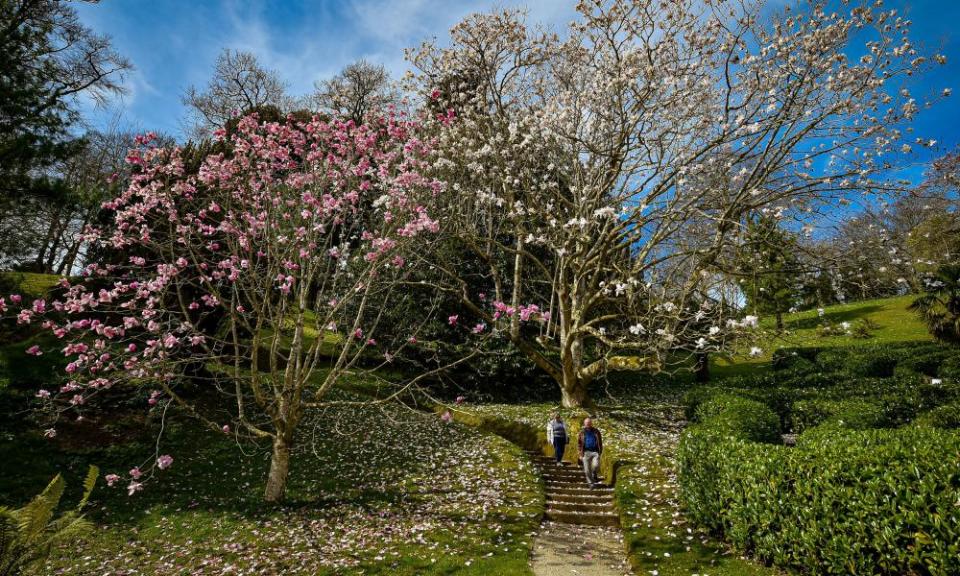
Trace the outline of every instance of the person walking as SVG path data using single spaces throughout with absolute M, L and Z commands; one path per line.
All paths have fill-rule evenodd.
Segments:
M 599 484 L 597 473 L 603 448 L 602 440 L 602 436 L 599 430 L 592 425 L 592 421 L 589 417 L 583 420 L 583 426 L 578 435 L 578 453 L 582 463 L 587 482 L 592 488 Z
M 547 437 L 548 443 L 552 445 L 555 451 L 556 465 L 562 466 L 563 457 L 567 442 L 568 436 L 568 432 L 565 424 L 559 414 L 554 413 L 547 425 Z

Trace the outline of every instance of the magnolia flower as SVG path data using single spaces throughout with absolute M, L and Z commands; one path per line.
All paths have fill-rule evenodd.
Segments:
M 35 356 L 39 356 L 43 354 L 43 353 L 39 346 L 38 345 L 34 345 L 29 348 L 26 351 L 27 354 Z
M 142 483 L 136 482 L 134 481 L 129 484 L 127 488 L 128 492 L 128 496 L 133 496 L 137 492 L 142 491 Z
M 456 326 L 458 321 L 458 315 L 452 315 L 448 317 L 448 324 L 451 326 Z
M 230 426 L 228 424 L 224 424 L 221 429 L 224 434 L 229 434 L 231 430 Z
M 116 482 L 120 480 L 120 476 L 116 474 L 109 474 L 104 477 L 109 487 L 113 487 Z
M 450 423 L 453 419 L 452 415 L 449 411 L 445 411 L 441 416 L 441 420 L 445 422 L 446 423 Z
M 51 394 L 48 390 L 44 389 L 39 389 L 35 396 L 43 399 L 50 398 Z
M 139 467 L 133 467 L 129 472 L 129 474 L 133 479 L 138 480 L 142 475 L 143 474 Z
M 169 467 L 173 463 L 173 458 L 169 455 L 162 455 L 157 458 L 157 465 L 159 469 L 163 470 Z

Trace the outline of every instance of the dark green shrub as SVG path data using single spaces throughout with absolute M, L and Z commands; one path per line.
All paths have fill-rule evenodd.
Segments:
M 691 518 L 724 535 L 739 552 L 749 552 L 765 562 L 811 574 L 914 574 L 947 575 L 960 573 L 960 522 L 956 505 L 960 498 L 960 471 L 956 463 L 960 453 L 960 437 L 956 433 L 918 426 L 894 430 L 850 430 L 827 425 L 828 433 L 809 434 L 793 449 L 759 444 L 716 433 L 707 422 L 684 431 L 679 452 L 681 499 Z
M 830 372 L 835 372 L 843 370 L 849 358 L 849 349 L 834 348 L 825 349 L 818 354 L 816 358 L 816 362 L 823 371 Z
M 960 403 L 954 403 L 940 406 L 921 415 L 915 420 L 915 424 L 919 426 L 927 426 L 935 428 L 950 429 L 956 429 L 960 428 Z
M 888 424 L 889 420 L 886 415 L 882 406 L 872 403 L 859 400 L 806 399 L 797 401 L 793 406 L 790 420 L 793 432 L 800 433 L 825 423 L 835 424 L 841 427 L 858 430 L 882 427 Z
M 900 359 L 895 370 L 895 375 L 901 376 L 908 376 L 912 374 L 920 375 L 924 375 L 928 377 L 935 377 L 944 361 L 949 355 L 945 349 L 925 354 Z
M 850 355 L 846 360 L 844 364 L 843 370 L 853 376 L 886 378 L 892 376 L 895 368 L 898 362 L 898 355 L 894 353 L 877 348 L 868 350 L 860 350 L 856 353 Z
M 701 405 L 697 411 L 697 418 L 706 426 L 717 433 L 757 442 L 776 443 L 780 442 L 780 421 L 776 414 L 763 403 L 732 395 L 725 394 L 716 396 Z
M 816 360 L 820 350 L 819 348 L 798 348 L 790 347 L 777 349 L 773 354 L 771 364 L 774 370 L 780 371 L 781 370 L 801 368 L 809 370 L 816 369 Z
M 960 381 L 960 353 L 958 353 L 945 359 L 938 370 L 937 376 L 941 378 L 948 378 L 956 381 Z
M 698 420 L 697 413 L 700 406 L 715 396 L 722 393 L 720 388 L 705 386 L 700 386 L 689 391 L 683 396 L 682 401 L 684 408 L 684 413 L 686 420 L 693 422 Z

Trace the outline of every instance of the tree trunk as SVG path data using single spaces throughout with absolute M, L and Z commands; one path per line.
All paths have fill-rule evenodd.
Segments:
M 274 438 L 272 457 L 264 497 L 267 502 L 278 502 L 283 500 L 289 471 L 290 453 L 292 443 L 282 436 Z
M 591 406 L 587 392 L 587 386 L 579 380 L 573 383 L 562 387 L 562 406 L 566 408 L 584 408 Z
M 709 365 L 709 356 L 707 352 L 701 352 L 696 355 L 696 361 L 694 369 L 695 378 L 698 383 L 704 383 L 709 382 L 710 378 Z

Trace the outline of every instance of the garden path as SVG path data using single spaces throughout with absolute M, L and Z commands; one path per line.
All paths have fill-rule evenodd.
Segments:
M 552 459 L 539 454 L 531 454 L 545 481 L 547 507 L 544 521 L 534 542 L 531 564 L 535 576 L 617 576 L 631 573 L 625 553 L 622 534 L 619 528 L 619 518 L 613 506 L 611 488 L 606 486 L 594 488 L 587 486 L 580 470 L 566 462 L 559 466 Z
M 624 550 L 623 538 L 619 528 L 561 523 L 549 521 L 543 522 L 534 543 L 531 565 L 534 576 L 619 576 L 631 574 Z

